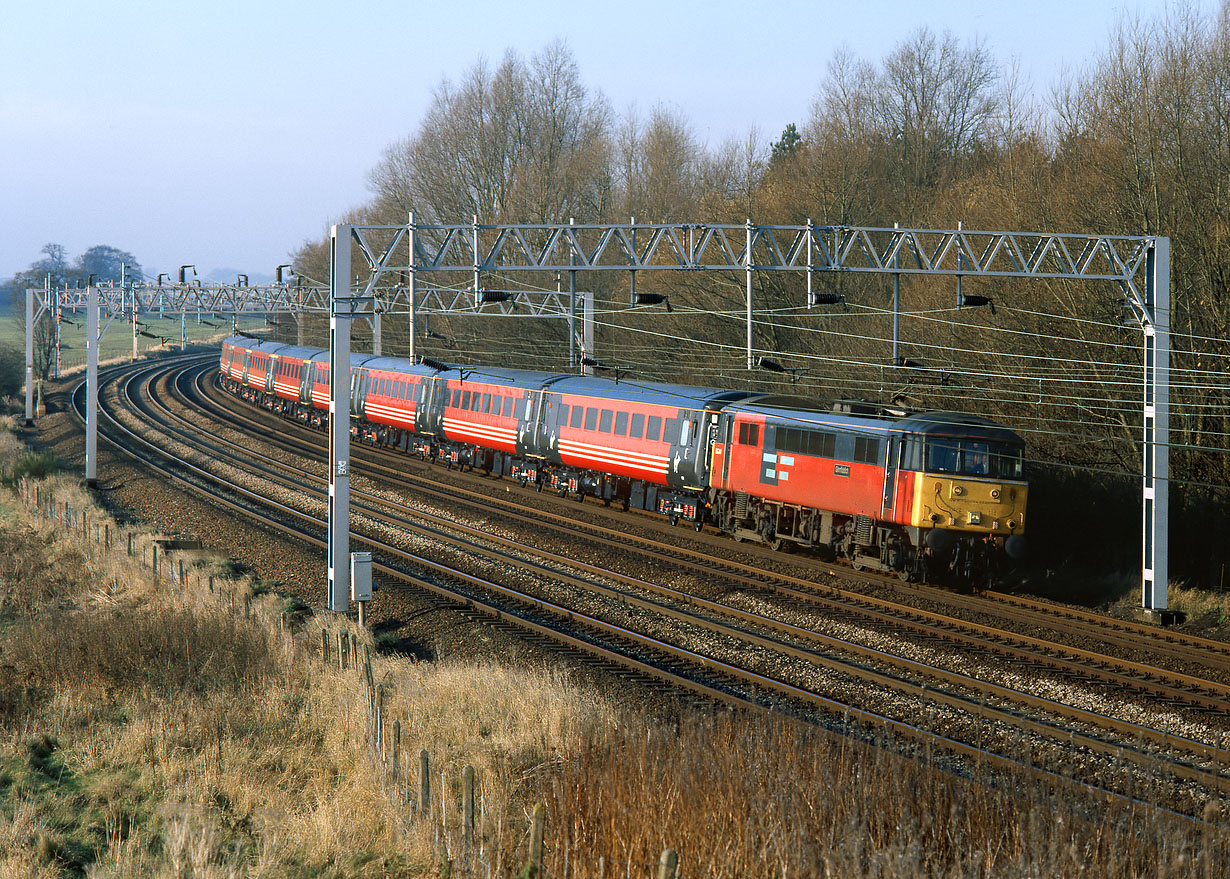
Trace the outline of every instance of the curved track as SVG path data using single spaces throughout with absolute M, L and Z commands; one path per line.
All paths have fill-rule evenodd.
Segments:
M 834 727 L 856 720 L 924 747 L 1017 772 L 1025 767 L 1071 785 L 1074 748 L 1082 755 L 1081 777 L 1086 786 L 1110 792 L 1123 788 L 1124 767 L 1133 767 L 1129 788 L 1189 812 L 1201 798 L 1228 786 L 1217 725 L 1230 708 L 1230 688 L 1220 681 L 1193 675 L 1199 645 L 1167 639 L 1171 660 L 1188 671 L 1153 667 L 987 625 L 783 573 L 767 574 L 744 557 L 718 559 L 702 548 L 638 533 L 623 516 L 609 526 L 543 509 L 530 492 L 498 494 L 435 484 L 396 461 L 355 448 L 356 471 L 367 478 L 351 486 L 356 539 L 373 547 L 383 576 L 431 593 L 633 673 L 708 698 L 804 713 Z M 211 364 L 200 363 L 168 382 L 159 378 L 168 366 L 148 366 L 106 383 L 105 434 L 131 454 L 237 509 L 320 544 L 323 478 L 306 476 L 303 454 L 320 455 L 319 436 L 262 413 L 236 413 L 214 393 Z M 1165 711 L 1201 715 L 1205 734 L 1195 737 L 1071 704 L 912 657 L 909 644 L 928 651 L 981 651 L 1026 673 L 1094 680 L 1106 689 L 1129 688 L 1144 705 L 1164 703 Z M 892 651 L 822 631 L 834 617 L 858 629 L 886 633 L 907 647 Z M 1002 607 L 1022 626 L 1045 628 L 1048 612 L 995 597 L 981 605 Z M 268 434 L 271 422 L 284 428 L 269 454 L 256 451 L 251 440 L 225 438 L 229 425 Z M 571 543 L 605 556 L 603 563 L 579 562 L 559 549 Z M 678 588 L 628 572 L 663 572 L 686 581 Z M 424 501 L 450 505 L 446 514 L 425 514 Z M 199 413 L 191 420 L 173 411 L 187 402 Z M 414 506 L 388 495 L 414 491 Z M 431 557 L 406 547 L 433 546 Z M 149 426 L 139 427 L 130 413 L 139 413 Z M 137 436 L 155 430 L 161 439 Z

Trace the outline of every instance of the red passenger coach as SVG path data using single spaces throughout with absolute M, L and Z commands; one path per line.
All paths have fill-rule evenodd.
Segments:
M 497 451 L 511 453 L 516 451 L 518 419 L 516 412 L 519 397 L 524 407 L 525 391 L 498 384 L 449 379 L 437 382 L 437 393 L 443 394 L 442 437 L 447 441 L 477 445 Z

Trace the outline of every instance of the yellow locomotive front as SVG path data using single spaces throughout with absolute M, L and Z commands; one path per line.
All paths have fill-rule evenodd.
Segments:
M 1023 472 L 1024 443 L 1015 433 L 983 419 L 954 413 L 930 413 L 910 418 L 899 426 L 907 430 L 902 465 L 912 482 L 906 520 L 918 542 L 926 545 L 933 560 L 955 567 L 968 567 L 974 559 L 1004 552 L 1012 558 L 1021 558 L 1025 552 L 1028 488 Z

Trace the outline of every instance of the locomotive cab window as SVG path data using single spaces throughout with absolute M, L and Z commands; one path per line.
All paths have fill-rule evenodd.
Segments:
M 926 444 L 926 461 L 928 471 L 997 478 L 1018 479 L 1022 478 L 1023 447 L 997 443 L 981 440 L 934 439 Z
M 748 422 L 741 422 L 739 425 L 738 444 L 743 445 L 756 446 L 759 442 L 759 424 Z

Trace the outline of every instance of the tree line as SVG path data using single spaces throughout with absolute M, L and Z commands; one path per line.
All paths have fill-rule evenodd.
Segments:
M 1084 69 L 1062 75 L 1041 98 L 1013 62 L 1003 62 L 983 43 L 919 28 L 878 61 L 838 52 L 828 61 L 807 119 L 789 123 L 772 144 L 755 131 L 712 148 L 699 140 L 682 111 L 662 105 L 618 115 L 601 92 L 587 86 L 567 46 L 554 42 L 526 59 L 510 50 L 495 68 L 482 61 L 435 88 L 429 112 L 414 131 L 389 147 L 369 175 L 372 198 L 344 221 L 401 224 L 411 210 L 423 222 L 531 223 L 624 221 L 852 225 L 1170 236 L 1172 244 L 1172 494 L 1179 517 L 1190 514 L 1191 549 L 1203 558 L 1223 542 L 1230 475 L 1230 387 L 1225 380 L 1230 322 L 1230 0 L 1210 15 L 1181 2 L 1156 18 L 1123 19 Z M 755 346 L 797 368 L 789 375 L 749 375 L 742 360 L 743 276 L 676 272 L 641 281 L 670 296 L 674 311 L 647 320 L 627 309 L 627 277 L 584 276 L 599 303 L 599 357 L 641 377 L 769 387 L 824 399 L 853 397 L 979 412 L 1010 424 L 1027 438 L 1032 459 L 1057 470 L 1056 480 L 1113 483 L 1115 474 L 1140 474 L 1142 332 L 1116 286 L 1094 282 L 963 279 L 962 293 L 992 299 L 997 311 L 959 309 L 953 278 L 905 278 L 902 282 L 901 361 L 890 360 L 892 292 L 883 275 L 817 275 L 821 291 L 842 294 L 848 310 L 807 310 L 798 277 L 764 272 L 756 276 Z M 568 350 L 563 328 L 547 320 L 494 323 L 435 315 L 418 350 L 446 359 L 556 368 Z M 306 242 L 294 259 L 304 277 L 327 280 L 329 242 Z M 1135 504 L 1119 504 L 1111 491 L 1103 504 L 1129 513 L 1110 517 L 1105 543 L 1139 529 Z M 405 329 L 385 320 L 386 347 Z M 1138 476 L 1122 490 L 1139 491 Z

